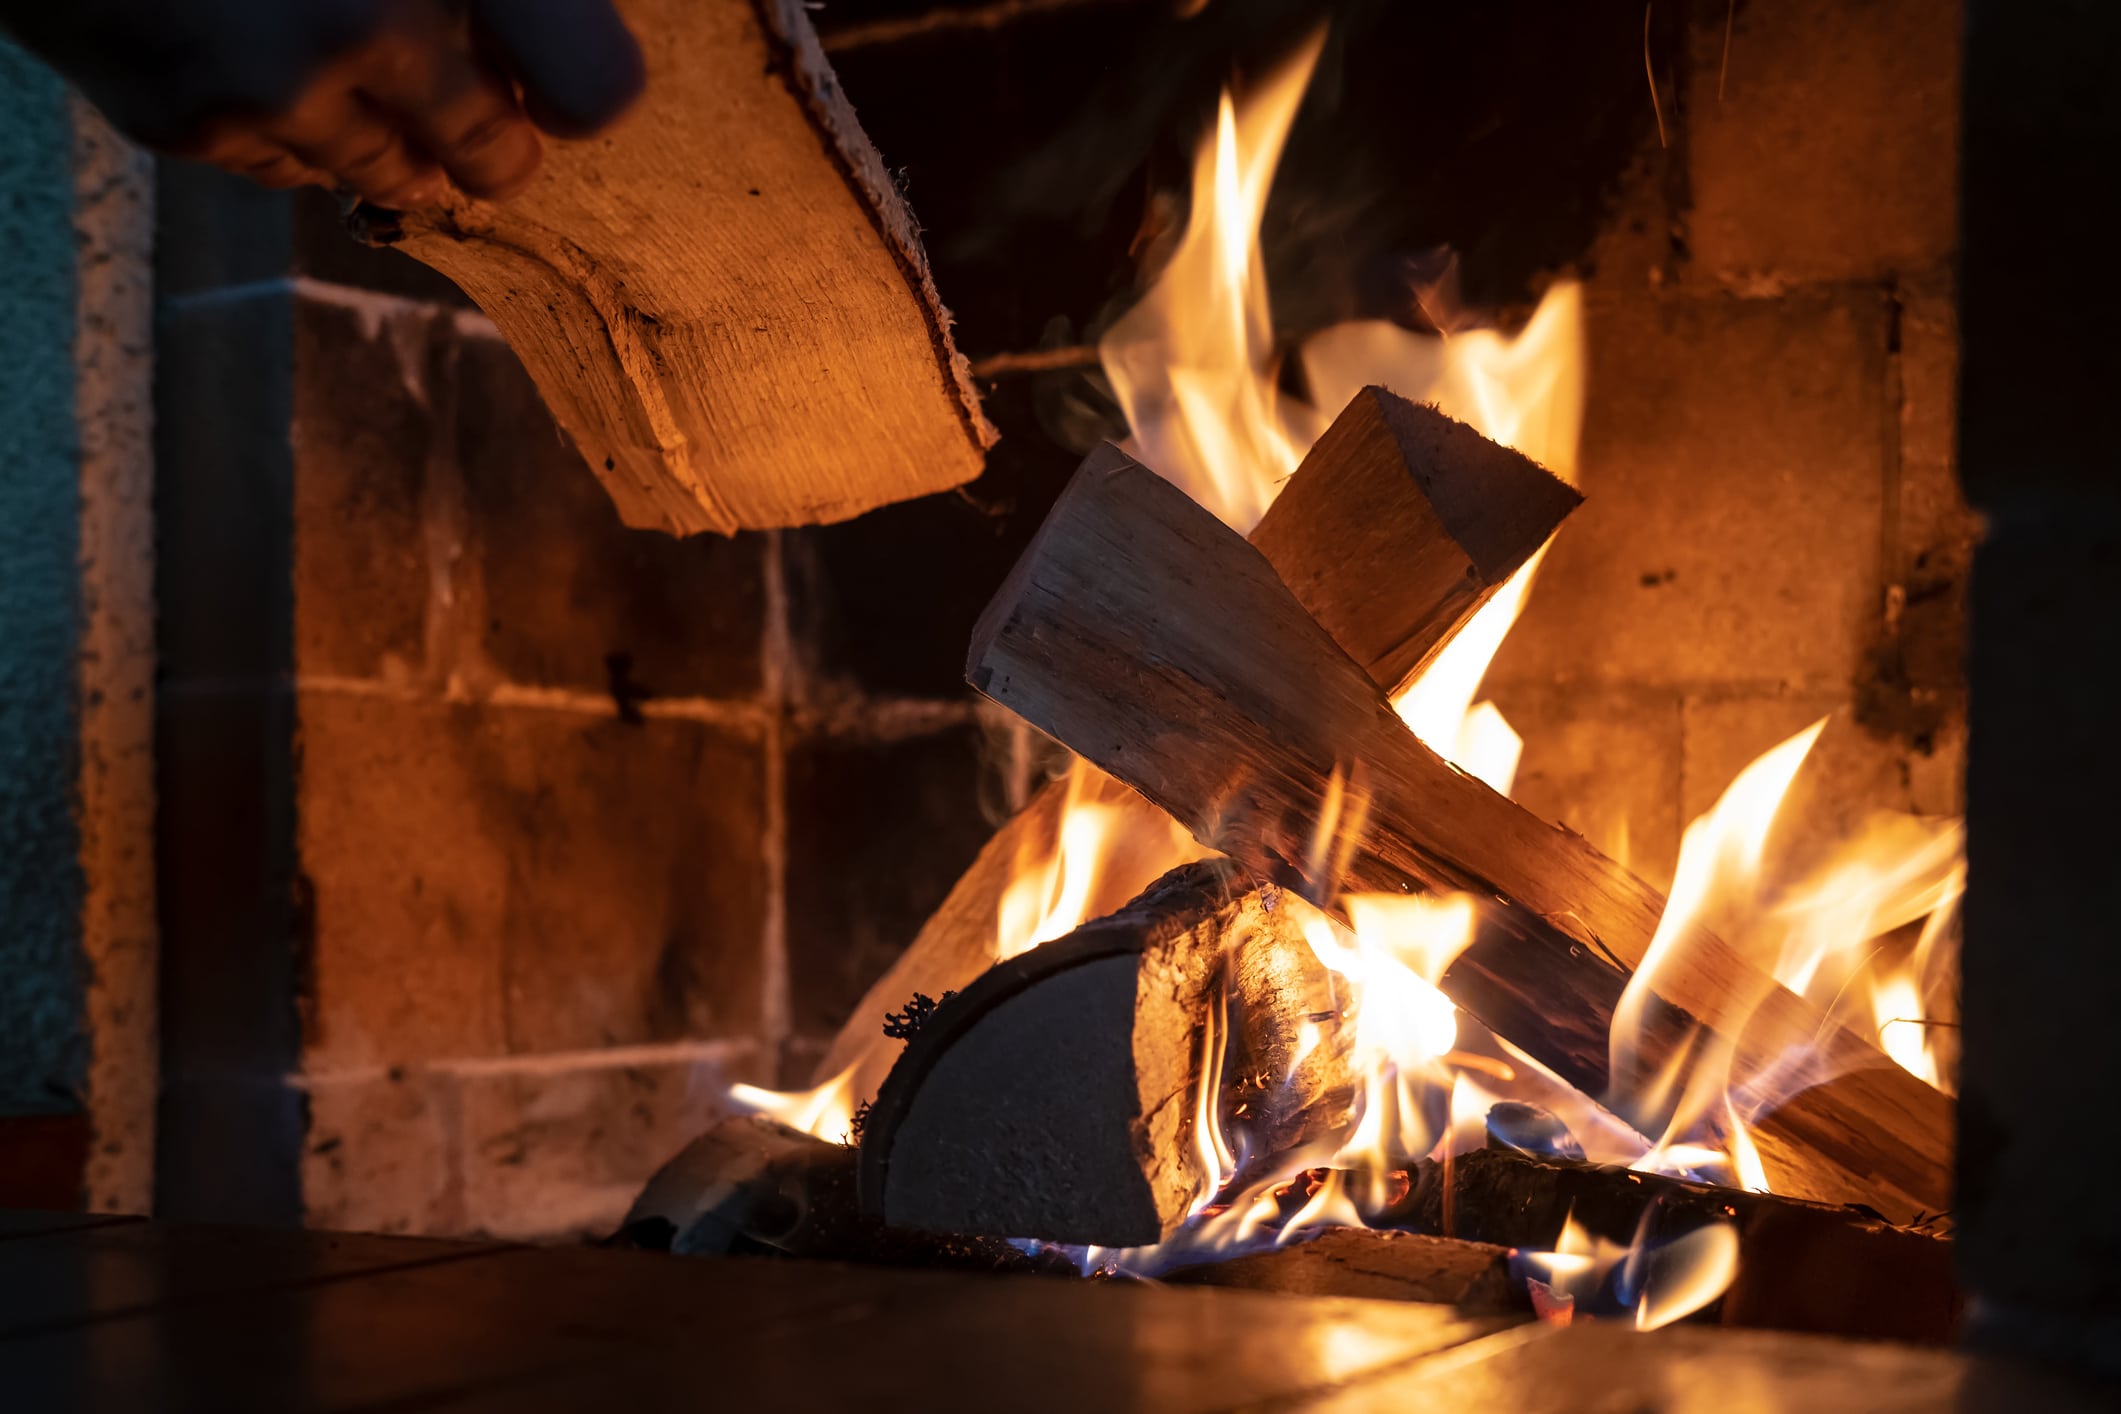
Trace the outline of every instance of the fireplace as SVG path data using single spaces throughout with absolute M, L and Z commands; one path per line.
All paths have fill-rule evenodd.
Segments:
M 934 1237 L 878 1252 L 869 1229 L 804 1228 L 799 1256 L 1083 1270 L 1661 1323 L 1706 1311 L 1728 1322 L 1942 1342 L 1960 1335 L 1949 1113 L 1960 1088 L 1959 896 L 1966 885 L 1969 582 L 1982 529 L 1959 474 L 1962 6 L 1949 0 L 1567 6 L 1534 25 L 1491 7 L 1115 0 L 927 6 L 845 0 L 814 16 L 824 52 L 910 206 L 997 443 L 975 481 L 828 525 L 683 537 L 628 525 L 493 319 L 434 269 L 349 234 L 348 212 L 318 192 L 272 197 L 168 161 L 155 172 L 155 831 L 161 1027 L 151 1176 L 133 1185 L 163 1215 L 415 1236 L 671 1246 L 701 1183 L 876 1215 Z M 1423 403 L 1530 457 L 1554 499 L 1467 602 L 1378 609 L 1456 659 L 1418 687 L 1410 661 L 1350 679 L 1355 694 L 1388 694 L 1471 812 L 1560 823 L 1579 852 L 1511 877 L 1446 858 L 1495 897 L 1384 922 L 1385 873 L 1309 898 L 1304 859 L 1355 859 L 1401 807 L 1373 763 L 1338 762 L 1267 855 L 1231 843 L 1208 905 L 1160 896 L 1128 947 L 1171 949 L 1172 928 L 1282 937 L 1305 996 L 1274 1055 L 1291 1072 L 1329 1033 L 1346 1136 L 1253 1170 L 1221 1050 L 1248 1024 L 1227 978 L 1196 996 L 1168 1056 L 1191 1106 L 1158 1139 L 1173 1174 L 1149 1230 L 1077 1207 L 1035 1232 L 961 1194 L 889 1190 L 982 1142 L 910 1117 L 978 1005 L 1032 995 L 1063 941 L 1212 850 L 1189 830 L 1227 798 L 1187 793 L 1091 710 L 1052 711 L 995 683 L 1011 585 L 1086 580 L 1055 527 L 1097 525 L 1077 471 L 1110 438 L 1191 495 L 1197 528 L 1229 539 L 1182 584 L 1216 583 L 1315 438 L 1385 388 L 1367 436 L 1403 454 Z M 1910 1101 L 1911 1180 L 1884 1110 L 1830 1111 L 1884 1146 L 1830 1150 L 1849 1182 L 1808 1183 L 1774 1114 L 1825 1074 L 1791 1060 L 1777 1090 L 1744 1065 L 1699 1094 L 1657 1071 L 1643 1009 L 1664 929 L 1628 945 L 1537 887 L 1588 859 L 1688 915 L 1892 1067 Z M 1616 979 L 1577 1073 L 1443 980 L 1495 907 Z M 1385 1038 L 1346 1004 L 1350 977 L 1411 1009 Z M 2001 1260 L 1997 1330 L 2043 1299 Z M 1413 1286 L 1304 1286 L 1382 1259 Z M 1141 661 L 1187 665 L 1182 636 L 1128 638 Z M 1386 1226 L 1487 1249 L 1358 1245 Z M 716 1250 L 776 1247 L 717 1208 Z M 1466 1216 L 1522 1189 L 1529 1226 Z M 1584 1156 L 1631 1171 L 1571 1189 Z M 1993 1117 L 1961 1142 L 2008 1148 Z M 1292 587 L 1294 557 L 1251 541 Z M 1036 1070 L 1013 1039 L 985 1056 Z

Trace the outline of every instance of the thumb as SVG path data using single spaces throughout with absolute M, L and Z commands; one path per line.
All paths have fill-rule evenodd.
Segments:
M 639 95 L 646 81 L 642 51 L 610 0 L 472 0 L 470 7 L 473 29 L 482 44 L 522 87 L 525 109 L 540 128 L 559 137 L 582 137 L 598 131 L 619 117 Z

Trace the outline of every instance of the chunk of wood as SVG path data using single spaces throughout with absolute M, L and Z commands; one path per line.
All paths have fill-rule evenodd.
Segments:
M 1589 1094 L 1607 1093 L 1610 1022 L 1632 968 L 1643 960 L 1665 903 L 1660 895 L 1574 834 L 1547 824 L 1437 757 L 1408 732 L 1374 682 L 1298 604 L 1263 556 L 1169 484 L 1109 446 L 1088 458 L 976 627 L 967 668 L 972 685 L 1125 781 L 1250 870 L 1326 904 L 1341 890 L 1465 892 L 1476 900 L 1477 936 L 1441 981 L 1454 1002 Z M 1697 927 L 1658 976 L 1640 1050 L 1652 1067 L 1674 1056 L 1700 1024 L 1733 1043 L 1740 1076 L 1808 1054 L 1830 1079 L 1781 1105 L 1754 1132 L 1777 1189 L 1831 1201 L 1862 1200 L 1892 1216 L 1948 1205 L 1951 1126 L 1950 1101 Z M 1335 771 L 1350 772 L 1369 809 L 1342 878 L 1315 876 L 1310 861 L 1322 801 Z
M 606 136 L 552 145 L 531 188 L 503 205 L 456 197 L 435 211 L 404 214 L 396 234 L 405 250 L 455 280 L 500 328 L 628 524 L 685 534 L 830 522 L 971 480 L 994 440 L 932 281 L 914 219 L 836 82 L 799 0 L 622 0 L 620 10 L 643 42 L 650 78 L 640 107 Z
M 1392 693 L 1420 672 L 1462 624 L 1542 546 L 1582 496 L 1531 461 L 1439 411 L 1372 386 L 1360 392 L 1311 449 L 1296 475 L 1249 536 L 1252 544 L 1272 564 L 1295 597 L 1377 683 Z
M 862 1206 L 893 1227 L 1107 1246 L 1156 1243 L 1174 1232 L 1205 1185 L 1197 1122 L 1206 1056 L 1218 1057 L 1234 1029 L 1232 1084 L 1251 1066 L 1278 1078 L 1292 1071 L 1312 1095 L 1331 1087 L 1331 1048 L 1319 1045 L 1297 1068 L 1300 1018 L 1332 1007 L 1329 982 L 1290 914 L 1300 903 L 1273 889 L 1247 889 L 1222 862 L 1206 861 L 1174 870 L 1125 909 L 991 968 L 925 1018 L 886 1079 L 865 1119 L 860 1158 Z M 1293 1104 L 1253 1116 L 1267 1147 L 1302 1143 L 1304 1126 L 1330 1126 L 1344 1115 L 1350 1091 L 1341 1089 L 1338 1103 Z
M 1373 387 L 1360 394 L 1317 442 L 1253 534 L 1251 540 L 1308 607 L 1350 645 L 1352 654 L 1378 684 L 1394 689 L 1453 636 L 1506 578 L 1546 542 L 1581 498 L 1534 464 L 1435 410 Z M 857 1005 L 813 1075 L 819 1085 L 854 1067 L 853 1093 L 874 1095 L 896 1054 L 875 1044 L 883 1018 L 915 995 L 962 989 L 996 960 L 997 920 L 1003 893 L 1025 862 L 1051 857 L 1065 812 L 1066 786 L 1058 781 L 1045 784 L 987 845 L 909 946 Z M 1107 855 L 1101 880 L 1112 907 L 1148 886 L 1166 864 L 1122 850 Z M 1123 816 L 1122 835 L 1159 840 L 1162 812 L 1124 790 L 1104 795 Z
M 1589 1233 L 1625 1246 L 1641 1232 L 1652 1245 L 1674 1239 L 1711 1222 L 1729 1222 L 1739 1235 L 1739 1270 L 1718 1308 L 1722 1324 L 1942 1344 L 1956 1337 L 1963 1308 L 1952 1271 L 1952 1244 L 1931 1233 L 1890 1225 L 1863 1211 L 1735 1190 L 1579 1161 L 1537 1157 L 1494 1147 L 1416 1166 L 1408 1199 L 1377 1221 L 1404 1222 L 1423 1231 L 1531 1250 L 1551 1250 L 1571 1217 Z

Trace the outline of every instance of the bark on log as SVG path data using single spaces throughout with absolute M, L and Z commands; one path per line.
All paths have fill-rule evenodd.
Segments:
M 1409 733 L 1378 688 L 1296 601 L 1261 555 L 1170 485 L 1108 446 L 1087 459 L 976 628 L 967 668 L 973 685 L 1132 786 L 1256 874 L 1316 899 L 1340 890 L 1466 892 L 1478 901 L 1477 938 L 1445 976 L 1441 988 L 1471 1014 L 1591 1095 L 1607 1093 L 1611 1013 L 1651 941 L 1664 899 L 1572 833 L 1549 825 L 1444 762 Z M 1695 1020 L 1735 1042 L 1741 1076 L 1810 1051 L 1834 1079 L 1804 1092 L 1758 1124 L 1754 1134 L 1779 1190 L 1831 1201 L 1862 1200 L 1892 1216 L 1946 1207 L 1952 1118 L 1947 1099 L 1697 928 L 1658 980 L 1641 1052 L 1652 1067 L 1686 1044 Z M 1367 824 L 1340 879 L 1310 877 L 1307 861 L 1327 780 L 1352 767 L 1368 800 Z
M 1253 534 L 1252 541 L 1310 610 L 1349 644 L 1352 655 L 1380 685 L 1394 689 L 1453 636 L 1506 578 L 1547 541 L 1581 497 L 1537 466 L 1435 410 L 1373 387 L 1362 392 L 1318 441 Z M 895 1056 L 875 1044 L 883 1017 L 918 992 L 933 996 L 963 988 L 993 963 L 999 901 L 1022 860 L 1049 857 L 1057 841 L 1066 791 L 1062 782 L 1049 782 L 987 845 L 895 964 L 866 994 L 815 1071 L 813 1083 L 822 1084 L 855 1065 L 854 1094 L 873 1095 Z M 1147 887 L 1164 866 L 1121 859 L 1108 860 L 1104 879 L 1113 907 Z M 1154 810 L 1130 795 L 1119 809 Z
M 860 1161 L 862 1206 L 894 1227 L 1105 1246 L 1157 1243 L 1177 1228 L 1204 1181 L 1195 1122 L 1207 1051 L 1220 1055 L 1227 1031 L 1237 1029 L 1230 1083 L 1256 1069 L 1279 1080 L 1296 1062 L 1300 1018 L 1332 1009 L 1330 984 L 1290 913 L 1301 905 L 1273 889 L 1248 890 L 1222 861 L 1206 861 L 1176 869 L 1124 910 L 992 968 L 926 1018 L 887 1077 L 864 1122 Z M 1264 1142 L 1277 1151 L 1340 1119 L 1350 1093 L 1343 1087 L 1337 1099 L 1253 1112 Z M 1321 1044 L 1305 1059 L 1290 1093 L 1318 1094 L 1343 1077 L 1337 1052 Z
M 1935 1235 L 1885 1223 L 1858 1210 L 1732 1190 L 1616 1168 L 1490 1148 L 1459 1156 L 1447 1164 L 1425 1161 L 1415 1171 L 1409 1198 L 1379 1221 L 1402 1221 L 1423 1231 L 1511 1247 L 1550 1251 L 1570 1217 L 1596 1236 L 1624 1245 L 1633 1240 L 1648 1213 L 1647 1240 L 1661 1243 L 1713 1222 L 1732 1222 L 1740 1243 L 1737 1277 L 1719 1303 L 1722 1324 L 1943 1344 L 1956 1336 L 1962 1305 L 1952 1273 L 1952 1244 Z
M 913 217 L 842 93 L 798 0 L 623 0 L 620 10 L 644 43 L 650 78 L 640 109 L 596 141 L 552 144 L 531 189 L 503 205 L 458 198 L 435 212 L 407 213 L 394 232 L 404 249 L 456 281 L 499 326 L 628 524 L 683 534 L 839 521 L 880 505 L 952 487 L 975 477 L 993 438 L 931 279 Z

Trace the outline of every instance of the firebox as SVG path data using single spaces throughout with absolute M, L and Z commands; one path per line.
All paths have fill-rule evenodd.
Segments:
M 21 972 L 0 1151 L 26 1157 L 0 1203 L 276 1227 L 303 1255 L 227 1259 L 386 1284 L 476 1348 L 521 1273 L 524 1330 L 593 1287 L 632 1323 L 689 1301 L 798 1366 L 844 1304 L 879 1385 L 732 1374 L 749 1398 L 800 1407 L 901 1394 L 931 1308 L 1016 1349 L 1004 1311 L 1081 1329 L 1032 1363 L 1075 1403 L 1117 1402 L 1102 1343 L 1198 1318 L 1218 1340 L 1283 1308 L 1321 1362 L 1191 1373 L 1144 1335 L 1131 1400 L 1176 1408 L 1622 1396 L 1690 1408 L 1711 1388 L 1864 1407 L 2101 1407 L 2006 1358 L 2121 1376 L 2101 1137 L 2074 1101 L 2115 991 L 2082 883 L 2103 876 L 2104 720 L 2113 489 L 2088 469 L 2089 304 L 2053 286 L 2004 333 L 2021 267 L 1998 202 L 2096 183 L 2113 22 L 2081 12 L 2082 40 L 1972 0 L 1452 6 L 1361 0 L 624 1 L 650 57 L 645 106 L 610 135 L 558 148 L 524 197 L 398 212 L 319 190 L 272 194 L 172 158 L 142 159 L 54 87 L 79 255 L 77 393 L 80 565 L 55 569 L 83 643 L 75 715 L 21 715 L 79 767 L 0 837 L 61 844 Z M 558 1405 L 678 1388 L 634 1369 L 561 1329 L 538 1368 Z M 442 1398 L 430 1372 L 347 1374 L 345 1401 Z M 8 1256 L 135 1239 L 38 1218 Z M 187 1331 L 189 1277 L 156 1288 Z

